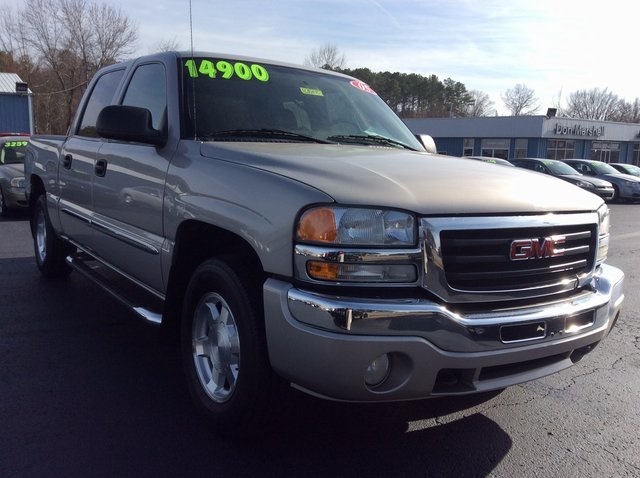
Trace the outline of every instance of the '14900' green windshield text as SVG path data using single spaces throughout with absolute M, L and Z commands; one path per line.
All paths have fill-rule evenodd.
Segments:
M 248 65 L 242 62 L 231 62 L 223 60 L 210 60 L 206 59 L 200 60 L 198 65 L 196 60 L 190 59 L 184 62 L 190 77 L 195 78 L 201 75 L 215 78 L 230 79 L 234 77 L 244 80 L 250 80 L 254 79 L 258 81 L 265 82 L 269 81 L 269 74 L 263 65 L 255 64 Z

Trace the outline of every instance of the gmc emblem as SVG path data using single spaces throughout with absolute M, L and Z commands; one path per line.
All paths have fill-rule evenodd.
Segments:
M 515 240 L 511 242 L 509 258 L 514 261 L 517 260 L 538 259 L 556 257 L 564 255 L 565 249 L 558 249 L 557 246 L 566 242 L 566 236 L 552 236 L 539 239 L 527 239 Z

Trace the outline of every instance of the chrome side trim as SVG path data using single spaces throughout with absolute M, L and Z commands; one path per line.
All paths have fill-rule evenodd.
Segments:
M 72 217 L 88 224 L 91 224 L 91 220 L 89 216 L 81 214 L 70 208 L 63 205 L 60 209 L 61 212 L 66 214 Z
M 160 254 L 160 249 L 149 243 L 144 241 L 135 235 L 123 230 L 110 225 L 102 221 L 92 220 L 91 222 L 91 226 L 99 231 L 117 239 L 145 252 L 155 255 Z
M 150 254 L 156 255 L 160 254 L 160 245 L 157 246 L 141 236 L 137 235 L 108 223 L 95 217 L 92 211 L 78 207 L 64 200 L 60 200 L 60 211 L 70 216 L 87 224 L 104 234 L 106 234 L 128 244 L 129 245 Z

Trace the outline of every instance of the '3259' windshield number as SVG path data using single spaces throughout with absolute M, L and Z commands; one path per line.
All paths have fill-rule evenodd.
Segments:
M 248 65 L 242 62 L 231 62 L 223 60 L 218 61 L 205 59 L 199 61 L 199 65 L 194 59 L 188 59 L 185 63 L 189 76 L 195 78 L 201 75 L 213 78 L 232 79 L 234 76 L 240 79 L 248 81 L 254 79 L 258 81 L 265 82 L 269 81 L 269 75 L 266 69 L 262 65 L 256 64 Z

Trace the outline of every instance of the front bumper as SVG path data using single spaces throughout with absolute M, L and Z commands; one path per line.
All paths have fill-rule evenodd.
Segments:
M 24 188 L 18 188 L 8 187 L 4 192 L 4 196 L 7 209 L 24 209 L 28 208 L 28 203 L 26 199 L 25 190 Z
M 618 317 L 623 299 L 624 273 L 616 268 L 603 264 L 594 277 L 589 290 L 566 299 L 540 305 L 509 309 L 497 309 L 475 313 L 456 313 L 435 302 L 415 299 L 364 299 L 321 295 L 297 289 L 283 281 L 269 279 L 264 286 L 266 330 L 270 360 L 274 370 L 297 387 L 315 395 L 346 401 L 385 401 L 414 399 L 445 395 L 464 394 L 499 389 L 541 377 L 571 366 L 608 334 Z M 365 372 L 373 360 L 388 353 L 390 369 L 385 381 L 373 388 L 365 384 Z
M 614 198 L 615 194 L 615 190 L 611 187 L 597 187 L 594 189 L 586 189 L 587 191 L 592 192 L 599 196 L 603 199 L 607 201 L 611 200 Z
M 621 185 L 619 190 L 620 192 L 619 198 L 623 199 L 627 199 L 634 200 L 640 198 L 640 183 L 634 183 L 628 184 L 626 183 Z

